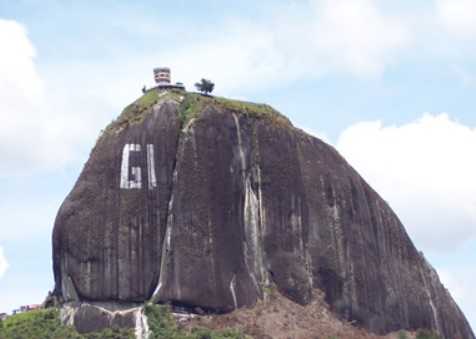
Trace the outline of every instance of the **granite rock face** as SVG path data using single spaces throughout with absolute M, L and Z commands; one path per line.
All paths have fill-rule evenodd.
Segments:
M 464 316 L 440 281 L 434 269 L 415 248 L 398 218 L 386 203 L 331 146 L 289 125 L 274 124 L 268 120 L 232 112 L 209 105 L 182 126 L 179 122 L 179 103 L 165 99 L 154 105 L 140 122 L 131 123 L 103 137 L 92 152 L 75 186 L 59 210 L 53 234 L 55 293 L 64 304 L 76 310 L 69 321 L 82 328 L 88 313 L 101 312 L 79 307 L 86 302 L 90 308 L 105 302 L 121 305 L 132 305 L 149 300 L 218 312 L 227 312 L 239 307 L 253 307 L 263 296 L 265 286 L 273 282 L 282 294 L 300 304 L 310 304 L 316 289 L 323 291 L 330 306 L 336 313 L 374 333 L 382 334 L 401 329 L 432 329 L 444 338 L 452 338 L 457 331 L 465 338 L 475 338 Z

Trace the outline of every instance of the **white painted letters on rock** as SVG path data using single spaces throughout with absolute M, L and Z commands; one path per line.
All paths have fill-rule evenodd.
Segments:
M 131 167 L 129 165 L 129 161 L 131 152 L 141 152 L 141 144 L 126 144 L 123 149 L 121 168 L 120 181 L 120 189 L 142 189 L 142 174 L 141 167 L 137 166 Z M 147 160 L 148 182 L 148 188 L 151 190 L 157 187 L 155 168 L 154 149 L 154 144 L 147 144 Z M 129 174 L 132 174 L 130 179 Z
M 154 145 L 152 144 L 148 144 L 147 147 L 147 154 L 148 174 L 148 184 L 149 190 L 151 190 L 155 188 L 157 184 L 156 181 L 155 165 L 154 152 Z

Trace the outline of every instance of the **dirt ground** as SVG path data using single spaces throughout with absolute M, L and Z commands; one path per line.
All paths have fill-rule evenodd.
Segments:
M 193 315 L 175 314 L 175 319 L 184 330 L 190 331 L 197 326 L 205 326 L 217 330 L 223 330 L 227 328 L 235 328 L 256 339 L 366 339 L 398 339 L 398 332 L 382 336 L 369 333 L 362 329 L 354 326 L 329 310 L 329 306 L 325 303 L 323 295 L 317 295 L 314 302 L 307 306 L 301 306 L 282 296 L 277 291 L 272 290 L 265 300 L 261 302 L 253 309 L 239 309 L 229 314 L 215 315 Z M 407 338 L 411 339 L 415 338 L 415 333 L 407 332 Z

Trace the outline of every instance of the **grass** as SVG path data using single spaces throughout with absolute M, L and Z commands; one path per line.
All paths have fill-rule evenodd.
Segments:
M 254 103 L 243 101 L 209 96 L 196 93 L 192 93 L 177 89 L 164 91 L 156 88 L 148 91 L 139 98 L 125 108 L 122 113 L 101 132 L 96 145 L 102 140 L 104 136 L 108 135 L 123 128 L 128 124 L 132 124 L 140 122 L 150 111 L 153 105 L 161 101 L 168 100 L 173 100 L 180 104 L 178 117 L 181 128 L 193 117 L 198 117 L 207 107 L 213 107 L 223 112 L 228 112 L 245 115 L 250 118 L 263 120 L 271 123 L 279 127 L 288 126 L 292 126 L 290 121 L 284 116 L 267 104 Z
M 279 126 L 291 126 L 290 121 L 284 116 L 276 110 L 267 104 L 253 103 L 239 100 L 235 100 L 218 97 L 207 96 L 195 93 L 187 93 L 185 99 L 181 102 L 179 120 L 182 126 L 186 124 L 192 117 L 195 117 L 202 113 L 207 107 L 213 107 L 223 112 L 229 112 L 244 115 L 250 118 L 259 119 L 274 123 Z
M 115 327 L 111 329 L 107 329 L 101 332 L 94 332 L 83 335 L 79 334 L 72 326 L 61 325 L 59 309 L 53 308 L 42 310 L 34 312 L 24 313 L 10 316 L 0 323 L 0 339 L 25 339 L 38 338 L 61 339 L 135 339 L 134 330 L 130 329 L 122 329 Z
M 59 309 L 53 308 L 33 312 L 14 315 L 0 321 L 0 339 L 26 339 L 37 338 L 60 339 L 135 339 L 134 329 L 127 329 L 115 327 L 98 332 L 94 332 L 86 334 L 79 334 L 73 326 L 61 325 Z M 228 329 L 221 332 L 216 332 L 206 327 L 200 326 L 193 329 L 190 334 L 180 329 L 175 323 L 171 315 L 165 307 L 149 303 L 145 305 L 144 309 L 148 317 L 148 324 L 151 331 L 149 339 L 167 338 L 170 339 L 247 339 L 249 337 L 242 333 L 233 329 Z

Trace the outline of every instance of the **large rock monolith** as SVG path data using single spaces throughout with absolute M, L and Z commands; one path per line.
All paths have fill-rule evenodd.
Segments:
M 458 332 L 465 338 L 475 338 L 464 316 L 440 281 L 436 272 L 414 246 L 398 218 L 388 205 L 332 147 L 292 126 L 289 121 L 267 106 L 214 99 L 188 93 L 166 93 L 153 90 L 127 108 L 121 117 L 108 128 L 95 147 L 78 180 L 58 212 L 53 235 L 55 294 L 67 309 L 67 320 L 85 332 L 104 326 L 142 324 L 140 312 L 132 311 L 148 300 L 216 312 L 228 312 L 241 307 L 253 307 L 263 296 L 265 286 L 274 283 L 282 294 L 300 304 L 310 304 L 315 290 L 321 290 L 333 311 L 371 332 L 382 334 L 402 329 L 431 329 L 444 338 L 451 338 Z

